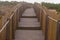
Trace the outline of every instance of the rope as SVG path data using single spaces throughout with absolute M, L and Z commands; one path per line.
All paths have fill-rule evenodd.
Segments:
M 2 28 L 1 30 L 0 28 L 0 33 L 1 33 L 9 22 L 8 20 L 3 27 Z

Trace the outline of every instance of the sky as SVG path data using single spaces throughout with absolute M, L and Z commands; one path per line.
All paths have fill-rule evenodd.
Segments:
M 40 3 L 43 2 L 54 3 L 60 3 L 60 0 L 0 0 L 1 1 L 19 1 L 17 2 L 22 1 L 24 1 L 32 3 L 36 2 Z

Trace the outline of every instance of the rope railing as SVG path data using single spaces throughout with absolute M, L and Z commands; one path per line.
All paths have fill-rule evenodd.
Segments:
M 8 17 L 6 23 L 4 25 L 2 25 L 2 28 L 0 29 L 0 34 L 1 34 L 0 37 L 1 37 L 1 39 L 0 40 L 2 40 L 2 38 L 4 38 L 4 37 L 2 37 L 1 35 L 3 35 L 3 36 L 5 35 L 8 36 L 9 38 L 5 38 L 6 39 L 9 40 L 9 38 L 11 38 L 10 40 L 12 40 L 12 30 L 11 30 L 12 29 L 12 24 L 11 23 L 12 23 L 12 21 L 15 21 L 11 19 L 15 17 L 13 17 L 14 16 L 14 13 L 11 14 L 10 17 Z M 10 34 L 9 35 L 10 35 L 10 37 L 7 35 L 6 34 L 8 30 L 10 30 Z M 6 29 L 7 27 L 8 29 Z M 3 32 L 5 32 L 3 33 Z M 9 27 L 9 28 L 8 27 Z M 2 33 L 2 34 L 1 33 Z M 5 34 L 4 34 L 5 33 Z
M 56 22 L 57 22 L 59 21 L 49 16 L 48 17 L 48 18 Z
M 13 17 L 14 13 L 10 16 L 10 19 Z
M 5 26 L 4 24 L 0 30 L 0 34 L 1 33 L 9 22 L 9 20 L 5 23 Z
M 4 24 L 0 30 L 0 34 L 1 33 L 9 22 L 9 19 L 11 19 L 13 17 L 14 13 L 10 16 L 10 18 L 8 18 L 7 22 Z

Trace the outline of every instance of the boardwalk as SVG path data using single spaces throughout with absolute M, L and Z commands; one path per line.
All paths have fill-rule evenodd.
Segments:
M 15 36 L 15 40 L 44 40 L 44 36 L 42 35 L 42 31 L 40 30 L 16 30 Z M 40 27 L 40 23 L 39 23 L 37 18 L 20 18 L 20 21 L 18 25 L 20 27 L 24 27 L 22 28 L 27 27 L 32 27 L 30 28 L 35 27 Z M 23 14 L 22 16 L 28 16 L 26 17 L 31 16 L 36 16 L 36 15 L 33 8 L 28 8 L 30 9 L 26 9 Z
M 45 6 L 38 3 L 30 4 L 30 3 L 24 3 L 24 2 L 22 2 L 18 4 L 11 9 L 8 7 L 9 9 L 4 11 L 3 9 L 0 16 L 0 40 L 60 40 L 60 15 L 57 14 L 57 12 L 51 11 L 47 8 Z M 6 9 L 5 7 L 4 9 Z M 11 10 L 11 12 L 10 11 Z M 2 13 L 4 13 L 2 14 Z M 9 9 L 10 9 L 10 10 Z
M 22 15 L 23 16 L 36 16 L 36 15 L 33 8 L 28 8 L 30 9 L 26 9 Z
M 21 18 L 20 22 L 19 23 L 19 27 L 40 27 L 40 23 L 39 23 L 37 18 Z M 30 9 L 26 9 L 22 15 L 23 16 L 36 16 L 36 15 L 33 8 L 28 8 Z

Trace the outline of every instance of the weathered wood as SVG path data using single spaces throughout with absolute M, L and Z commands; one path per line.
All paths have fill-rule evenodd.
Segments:
M 9 40 L 12 40 L 12 17 L 10 20 L 10 36 L 9 34 L 10 38 Z
M 2 27 L 2 15 L 0 18 L 0 30 Z
M 56 36 L 56 40 L 60 40 L 60 20 L 58 20 L 57 25 L 57 29 Z
M 41 28 L 39 27 L 17 27 L 17 30 L 41 30 Z
M 47 14 L 45 14 L 44 12 L 40 15 L 42 15 L 41 19 L 42 23 L 41 21 L 42 29 L 42 30 L 45 35 L 45 29 L 47 25 L 46 22 L 47 22 L 46 19 L 47 21 L 46 17 L 47 19 Z
M 39 4 L 34 4 L 33 8 L 34 8 L 36 14 L 39 22 L 40 22 L 40 11 Z
M 47 35 L 48 39 L 49 40 L 56 40 L 56 32 L 57 26 L 57 22 L 49 18 L 48 25 L 48 35 L 47 33 L 48 37 Z
M 37 16 L 23 16 L 20 18 L 37 18 Z

